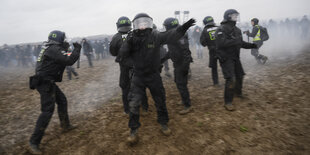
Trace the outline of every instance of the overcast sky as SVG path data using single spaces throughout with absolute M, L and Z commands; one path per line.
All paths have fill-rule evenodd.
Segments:
M 79 37 L 103 34 L 112 34 L 116 33 L 116 27 L 115 23 L 120 16 L 128 16 L 131 20 L 138 13 L 143 12 L 147 13 L 154 19 L 154 23 L 160 28 L 165 18 L 174 16 L 174 11 L 179 10 L 183 11 L 186 10 L 190 11 L 190 17 L 195 17 L 198 21 L 197 25 L 202 25 L 202 20 L 205 16 L 210 15 L 214 17 L 217 23 L 223 19 L 223 14 L 226 9 L 234 8 L 240 12 L 241 21 L 248 21 L 254 17 L 261 19 L 269 20 L 270 18 L 281 19 L 296 17 L 301 17 L 304 15 L 310 15 L 310 0 L 176 0 L 172 1 L 164 0 L 49 0 L 0 0 L 0 45 L 5 43 L 10 44 L 31 42 L 42 41 L 46 40 L 48 33 L 54 29 L 65 31 L 69 37 Z

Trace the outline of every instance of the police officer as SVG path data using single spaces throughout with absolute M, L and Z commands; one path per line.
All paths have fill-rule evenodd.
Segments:
M 195 19 L 191 19 L 187 22 L 181 26 L 176 29 L 164 32 L 159 32 L 156 30 L 153 31 L 153 19 L 148 15 L 144 13 L 138 13 L 133 20 L 133 33 L 129 34 L 125 43 L 121 47 L 120 51 L 123 56 L 132 58 L 134 67 L 134 73 L 133 78 L 131 82 L 131 96 L 129 100 L 130 113 L 129 126 L 131 129 L 130 135 L 127 140 L 131 144 L 135 144 L 138 140 L 137 131 L 140 126 L 139 117 L 139 107 L 141 103 L 144 94 L 145 88 L 149 88 L 150 91 L 154 100 L 157 111 L 157 120 L 160 125 L 161 123 L 161 130 L 163 134 L 167 136 L 171 134 L 171 130 L 169 129 L 167 124 L 169 120 L 168 116 L 168 112 L 166 106 L 166 101 L 165 92 L 159 70 L 161 64 L 160 53 L 160 45 L 166 44 L 172 42 L 170 41 L 178 40 L 185 34 L 189 27 L 195 23 Z
M 50 32 L 48 37 L 48 41 L 44 45 L 38 57 L 35 71 L 35 75 L 30 78 L 30 86 L 33 90 L 35 88 L 40 93 L 41 99 L 41 113 L 36 123 L 35 129 L 30 139 L 29 151 L 34 154 L 41 154 L 41 149 L 40 151 L 39 145 L 46 129 L 52 117 L 55 107 L 55 101 L 58 106 L 57 108 L 61 126 L 64 132 L 71 130 L 75 127 L 70 124 L 67 107 L 67 101 L 66 97 L 56 84 L 55 82 L 61 82 L 64 70 L 66 66 L 71 66 L 76 62 L 80 55 L 81 45 L 77 43 L 74 43 L 74 49 L 69 57 L 66 53 L 69 47 L 69 43 L 65 41 L 65 33 L 57 30 Z
M 268 59 L 267 57 L 261 54 L 259 54 L 259 48 L 263 45 L 263 41 L 262 41 L 260 36 L 261 36 L 260 26 L 258 25 L 259 21 L 257 18 L 253 18 L 251 21 L 251 25 L 253 26 L 252 32 L 246 31 L 246 35 L 250 36 L 248 37 L 253 37 L 253 43 L 257 45 L 258 48 L 253 49 L 251 50 L 251 54 L 254 56 L 257 61 L 257 63 L 261 64 L 265 64 Z
M 116 24 L 118 32 L 113 36 L 111 41 L 109 50 L 112 56 L 116 56 L 116 62 L 119 63 L 120 67 L 120 73 L 119 86 L 121 87 L 122 91 L 122 97 L 124 109 L 124 113 L 129 114 L 129 104 L 128 98 L 130 87 L 130 82 L 133 72 L 133 63 L 131 58 L 122 58 L 119 51 L 121 47 L 121 46 L 126 40 L 127 36 L 131 29 L 131 22 L 128 17 L 123 16 L 118 19 L 118 20 Z M 148 106 L 146 92 L 143 97 L 142 107 L 142 112 L 145 113 L 148 111 Z
M 191 106 L 190 95 L 187 86 L 188 80 L 188 76 L 190 65 L 192 61 L 191 52 L 189 49 L 188 36 L 186 33 L 183 37 L 178 40 L 174 40 L 167 44 L 168 46 L 169 52 L 169 56 L 171 59 L 173 63 L 174 69 L 174 76 L 177 87 L 182 99 L 182 104 L 184 105 L 184 109 L 179 112 L 181 115 L 189 113 L 191 110 Z M 170 17 L 165 20 L 163 24 L 167 31 L 179 27 L 179 23 L 177 19 L 175 18 Z
M 217 63 L 218 59 L 216 55 L 216 50 L 215 33 L 217 29 L 217 26 L 215 25 L 213 17 L 209 16 L 206 16 L 203 20 L 203 22 L 205 26 L 202 32 L 202 34 L 200 38 L 200 42 L 204 47 L 207 46 L 208 46 L 209 52 L 209 67 L 211 68 L 212 74 L 212 78 L 214 86 L 216 86 L 219 84 L 218 80 L 218 76 Z
M 225 79 L 225 93 L 224 91 L 225 108 L 230 111 L 235 110 L 232 104 L 234 93 L 240 97 L 242 97 L 242 90 L 243 76 L 245 75 L 240 59 L 240 48 L 257 48 L 257 45 L 249 43 L 243 41 L 242 36 L 241 30 L 236 26 L 236 24 L 239 14 L 235 9 L 230 9 L 224 12 L 224 19 L 221 23 L 221 26 L 217 30 L 215 34 L 217 50 L 221 65 L 223 74 Z
M 83 50 L 84 54 L 87 58 L 89 65 L 89 67 L 93 67 L 92 59 L 93 49 L 91 45 L 86 39 L 87 38 L 83 38 L 82 41 Z

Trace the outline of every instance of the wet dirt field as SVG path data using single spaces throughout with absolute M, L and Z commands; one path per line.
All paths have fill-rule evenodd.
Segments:
M 246 58 L 243 63 L 246 74 L 244 81 L 244 89 L 245 99 L 234 98 L 234 103 L 236 110 L 232 112 L 225 111 L 223 105 L 224 80 L 220 69 L 220 87 L 213 87 L 210 72 L 208 65 L 207 50 L 203 59 L 195 59 L 192 65 L 192 76 L 188 85 L 194 110 L 186 115 L 179 115 L 178 111 L 183 108 L 178 104 L 181 100 L 173 79 L 166 77 L 163 73 L 163 78 L 167 99 L 167 103 L 170 119 L 169 126 L 172 131 L 172 136 L 166 137 L 159 132 L 160 127 L 156 120 L 156 110 L 151 96 L 147 97 L 151 108 L 148 115 L 140 117 L 142 125 L 139 131 L 140 142 L 134 146 L 127 145 L 126 140 L 129 134 L 128 121 L 128 116 L 123 113 L 120 90 L 118 86 L 119 66 L 111 59 L 94 62 L 95 68 L 88 68 L 84 61 L 81 68 L 76 70 L 80 74 L 79 79 L 68 80 L 65 72 L 63 82 L 58 85 L 67 96 L 69 107 L 69 114 L 72 123 L 79 127 L 69 133 L 61 134 L 56 109 L 52 120 L 43 139 L 41 146 L 44 153 L 52 155 L 59 154 L 191 154 L 302 154 L 310 154 L 310 74 L 310 50 L 306 48 L 292 57 L 275 57 L 271 55 L 269 61 L 265 66 L 257 65 L 254 59 L 250 55 L 248 51 L 244 51 L 241 59 Z M 29 154 L 26 149 L 28 140 L 34 128 L 35 122 L 40 112 L 39 93 L 28 88 L 28 77 L 33 74 L 34 69 L 8 69 L 0 68 L 0 154 Z M 174 73 L 171 66 L 170 73 Z M 194 51 L 192 56 L 196 58 Z

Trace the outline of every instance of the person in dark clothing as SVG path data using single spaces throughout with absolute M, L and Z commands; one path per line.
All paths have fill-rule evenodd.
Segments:
M 119 86 L 121 87 L 122 91 L 122 97 L 124 109 L 124 113 L 129 114 L 129 101 L 128 99 L 130 87 L 130 83 L 133 73 L 133 63 L 131 59 L 132 58 L 122 58 L 119 51 L 123 42 L 125 42 L 127 38 L 126 38 L 131 29 L 131 22 L 128 17 L 123 16 L 118 19 L 118 20 L 116 24 L 117 26 L 118 33 L 115 34 L 112 39 L 110 45 L 110 47 L 109 52 L 110 50 L 112 56 L 116 56 L 115 62 L 119 63 L 120 67 L 120 73 Z M 145 93 L 143 98 L 144 98 L 142 102 L 142 110 L 145 114 L 148 110 L 148 106 L 146 93 Z
M 259 54 L 259 49 L 263 44 L 263 42 L 260 37 L 261 34 L 260 27 L 258 24 L 259 20 L 257 18 L 253 18 L 251 21 L 251 23 L 253 27 L 251 34 L 249 31 L 245 31 L 246 35 L 250 36 L 248 37 L 253 37 L 253 43 L 257 45 L 258 48 L 253 49 L 251 50 L 251 54 L 254 56 L 257 61 L 258 64 L 265 64 L 268 59 L 267 57 L 261 54 Z
M 246 43 L 248 42 L 243 41 L 242 36 L 241 30 L 236 26 L 236 22 L 238 18 L 239 14 L 236 10 L 232 9 L 228 9 L 224 14 L 224 19 L 221 23 L 221 26 L 217 30 L 215 34 L 217 51 L 219 56 L 223 74 L 225 79 L 225 88 L 224 97 L 225 103 L 224 105 L 226 109 L 230 111 L 234 110 L 232 103 L 235 92 L 237 96 L 242 97 L 242 92 L 243 76 L 245 75 L 240 59 L 240 48 L 244 48 L 248 49 L 253 48 L 257 48 L 257 44 Z
M 217 26 L 215 25 L 213 17 L 209 16 L 206 16 L 203 20 L 203 22 L 205 25 L 200 38 L 200 42 L 203 47 L 208 46 L 209 52 L 209 67 L 211 68 L 212 74 L 213 85 L 216 86 L 219 84 L 218 79 L 218 72 L 217 68 L 218 64 L 217 65 L 218 59 L 216 55 L 217 52 L 216 51 L 215 33 L 217 29 Z
M 67 107 L 67 101 L 66 97 L 56 84 L 55 82 L 61 82 L 64 70 L 66 66 L 71 66 L 76 62 L 80 55 L 81 45 L 77 43 L 74 43 L 74 49 L 69 57 L 66 53 L 69 47 L 69 43 L 65 42 L 65 33 L 57 30 L 50 33 L 47 41 L 41 51 L 38 57 L 34 76 L 30 77 L 30 89 L 36 89 L 40 93 L 41 99 L 41 113 L 36 123 L 35 129 L 30 139 L 29 151 L 34 154 L 40 154 L 42 153 L 39 147 L 41 140 L 53 114 L 56 102 L 58 106 L 57 108 L 61 126 L 63 133 L 76 128 L 70 124 Z
M 99 51 L 99 55 L 100 59 L 104 59 L 104 45 L 103 41 L 99 41 L 98 43 L 99 49 L 98 47 Z
M 100 58 L 100 45 L 99 41 L 95 41 L 93 44 L 94 49 L 95 49 L 96 58 L 97 62 Z
M 20 45 L 16 45 L 15 50 L 16 54 L 17 64 L 18 67 L 23 66 L 23 60 L 24 54 L 23 56 L 24 51 L 22 47 Z
M 26 45 L 25 47 L 24 56 L 24 63 L 25 65 L 23 66 L 28 67 L 28 65 L 30 62 L 33 67 L 34 67 L 35 64 L 33 63 L 32 58 L 32 52 L 33 54 L 32 47 L 30 45 Z
M 159 32 L 156 30 L 153 31 L 153 19 L 148 15 L 144 13 L 138 13 L 133 20 L 133 33 L 128 34 L 126 42 L 123 43 L 120 52 L 123 57 L 129 57 L 133 60 L 134 72 L 133 78 L 132 78 L 130 90 L 131 94 L 129 101 L 130 117 L 128 125 L 131 130 L 130 135 L 127 140 L 131 144 L 135 144 L 138 140 L 137 131 L 140 126 L 139 117 L 139 108 L 142 101 L 145 90 L 145 88 L 149 88 L 150 91 L 154 100 L 157 111 L 157 120 L 160 125 L 161 123 L 161 130 L 163 134 L 167 136 L 171 134 L 171 130 L 169 129 L 167 124 L 169 120 L 168 113 L 166 106 L 166 101 L 165 92 L 159 70 L 161 65 L 160 52 L 160 45 L 166 44 L 172 42 L 170 41 L 178 40 L 185 34 L 189 27 L 195 23 L 195 19 L 191 19 L 187 22 L 181 26 L 176 29 L 164 32 Z
M 5 44 L 3 50 L 2 49 L 3 55 L 3 60 L 2 60 L 4 67 L 9 67 L 10 61 L 10 53 L 11 53 L 14 51 L 11 49 Z
M 179 112 L 179 114 L 186 114 L 190 112 L 191 110 L 191 106 L 190 95 L 187 86 L 188 80 L 188 76 L 190 65 L 192 61 L 191 52 L 189 49 L 188 37 L 186 33 L 183 37 L 178 40 L 174 40 L 167 44 L 168 46 L 169 52 L 168 57 L 172 60 L 174 68 L 174 76 L 177 87 L 182 99 L 182 104 L 184 105 L 184 109 Z M 175 18 L 170 17 L 165 20 L 163 24 L 168 31 L 176 28 L 179 27 L 179 23 L 177 19 Z
M 82 41 L 82 45 L 84 54 L 87 58 L 89 65 L 89 67 L 93 67 L 92 59 L 93 49 L 89 42 L 85 39 L 87 38 L 83 38 Z
M 36 58 L 37 59 L 41 50 L 42 46 L 40 45 L 36 45 L 34 49 L 34 55 Z
M 103 43 L 104 47 L 104 51 L 105 55 L 104 53 L 105 57 L 108 57 L 110 54 L 109 49 L 109 45 L 110 43 L 108 38 L 105 38 Z

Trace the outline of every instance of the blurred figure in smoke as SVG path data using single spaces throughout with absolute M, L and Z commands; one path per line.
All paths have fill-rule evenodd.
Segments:
M 2 59 L 1 64 L 2 62 L 4 67 L 9 67 L 10 59 L 10 51 L 13 51 L 11 50 L 10 50 L 7 44 L 5 44 L 3 45 L 2 54 Z
M 192 35 L 193 43 L 196 49 L 197 57 L 198 59 L 202 59 L 203 58 L 203 54 L 202 47 L 200 43 L 200 37 L 202 32 L 201 28 L 197 25 L 193 28 Z
M 263 45 L 263 41 L 261 37 L 262 33 L 261 32 L 261 26 L 258 25 L 259 21 L 257 18 L 253 18 L 251 21 L 253 28 L 251 33 L 248 31 L 244 32 L 250 37 L 253 37 L 253 43 L 257 45 L 258 48 L 255 48 L 251 50 L 251 53 L 255 58 L 256 59 L 258 64 L 265 64 L 268 59 L 267 56 L 265 56 L 261 54 L 259 54 L 259 48 Z
M 28 44 L 29 45 L 26 45 L 24 53 L 25 52 L 24 54 L 25 64 L 24 66 L 28 67 L 29 62 L 34 68 L 35 63 L 34 65 L 34 62 L 31 60 L 33 60 L 32 57 L 33 49 L 32 51 L 32 46 Z
M 153 31 L 153 19 L 148 15 L 144 13 L 138 13 L 133 20 L 133 33 L 129 33 L 126 41 L 122 45 L 120 51 L 121 55 L 125 57 L 129 57 L 133 60 L 134 72 L 133 77 L 131 81 L 129 105 L 130 113 L 129 126 L 130 130 L 131 128 L 130 135 L 127 140 L 131 144 L 135 144 L 138 140 L 138 129 L 141 125 L 139 121 L 140 116 L 139 109 L 141 102 L 142 104 L 143 97 L 145 93 L 145 88 L 149 88 L 150 91 L 154 100 L 157 111 L 157 120 L 160 125 L 161 123 L 161 130 L 164 135 L 170 135 L 171 131 L 168 127 L 168 120 L 169 122 L 168 112 L 166 106 L 166 99 L 165 92 L 159 70 L 161 64 L 160 53 L 160 45 L 170 43 L 180 39 L 186 32 L 195 22 L 195 20 L 191 19 L 187 22 L 181 26 L 176 29 L 164 32 Z
M 109 45 L 110 43 L 108 38 L 105 38 L 103 43 L 104 47 L 104 54 L 106 58 L 110 55 L 109 49 Z
M 216 51 L 215 33 L 217 29 L 217 26 L 215 25 L 213 17 L 209 16 L 208 16 L 203 19 L 203 24 L 204 22 L 205 26 L 201 35 L 200 39 L 200 43 L 204 46 L 208 46 L 209 52 L 209 67 L 211 68 L 212 72 L 212 77 L 213 83 L 216 87 L 219 84 L 218 79 L 218 73 L 217 69 L 218 63 L 217 65 L 218 59 L 216 55 L 217 52 Z
M 86 39 L 87 38 L 83 38 L 82 41 L 82 45 L 84 54 L 87 58 L 89 65 L 89 67 L 93 67 L 92 58 L 93 53 L 93 49 L 91 45 Z
M 45 131 L 52 117 L 55 107 L 55 103 L 56 101 L 61 127 L 64 133 L 76 128 L 70 124 L 67 107 L 67 101 L 66 97 L 56 84 L 55 82 L 61 82 L 64 70 L 66 66 L 70 66 L 74 64 L 78 59 L 80 54 L 81 46 L 80 44 L 76 43 L 73 44 L 74 48 L 70 56 L 66 54 L 70 45 L 65 40 L 65 33 L 60 31 L 55 30 L 50 33 L 48 37 L 48 41 L 44 43 L 44 46 L 41 51 L 37 60 L 37 63 L 35 71 L 35 75 L 30 77 L 30 89 L 36 89 L 40 93 L 41 101 L 41 113 L 36 123 L 35 129 L 30 139 L 29 151 L 34 154 L 42 154 L 39 145 L 43 137 Z
M 2 67 L 7 67 L 7 63 L 5 62 L 7 58 L 7 57 L 4 47 L 1 47 L 0 50 L 0 65 L 4 66 Z
M 73 64 L 72 66 L 66 66 L 66 70 L 68 77 L 69 80 L 72 80 L 72 73 L 74 75 L 77 80 L 78 78 L 78 73 L 76 72 L 74 66 L 73 68 Z M 72 53 L 72 49 L 70 46 L 66 54 L 66 55 L 70 56 Z
M 34 55 L 36 58 L 37 59 L 41 50 L 42 46 L 40 45 L 36 45 L 34 49 Z
M 104 52 L 105 48 L 104 50 L 104 45 L 103 41 L 98 41 L 98 44 L 99 48 L 98 46 L 99 54 L 100 59 L 104 59 Z
M 72 73 L 76 78 L 77 80 L 78 78 L 78 74 L 75 70 L 73 66 L 67 66 L 66 69 L 69 81 L 70 80 L 72 80 Z
M 130 85 L 131 79 L 133 75 L 133 63 L 131 58 L 127 57 L 128 58 L 121 57 L 121 55 L 119 51 L 121 47 L 122 44 L 126 41 L 128 33 L 130 32 L 131 28 L 131 22 L 128 17 L 123 16 L 118 19 L 118 20 L 116 24 L 118 32 L 113 37 L 110 44 L 109 51 L 110 51 L 112 56 L 116 56 L 115 62 L 119 63 L 120 67 L 120 71 L 119 86 L 121 87 L 122 91 L 122 98 L 124 110 L 124 113 L 129 114 L 129 100 L 128 98 L 130 89 Z M 142 112 L 145 113 L 148 111 L 148 107 L 147 98 L 145 91 L 144 92 L 142 104 Z
M 268 32 L 273 33 L 270 35 L 275 36 L 277 35 L 277 29 L 278 31 L 277 26 L 276 20 L 275 22 L 273 19 L 270 19 L 268 23 L 268 24 L 267 28 L 271 31 Z
M 19 67 L 23 65 L 23 52 L 24 54 L 23 49 L 20 45 L 16 45 L 15 49 L 17 62 L 17 66 Z
M 191 106 L 190 95 L 187 87 L 188 81 L 188 76 L 190 65 L 192 61 L 191 52 L 189 49 L 188 35 L 186 33 L 183 37 L 178 40 L 174 40 L 170 41 L 167 45 L 169 50 L 168 54 L 170 59 L 172 60 L 174 68 L 174 76 L 176 85 L 182 99 L 182 105 L 185 107 L 178 113 L 182 115 L 189 113 L 191 110 Z M 176 18 L 172 18 L 170 17 L 165 20 L 163 24 L 166 30 L 168 31 L 176 28 L 179 27 L 179 23 L 177 19 Z
M 243 76 L 245 75 L 240 59 L 240 48 L 257 48 L 257 45 L 249 43 L 243 41 L 242 36 L 241 30 L 237 27 L 236 28 L 236 23 L 239 17 L 239 13 L 234 9 L 230 9 L 224 12 L 224 20 L 221 22 L 221 26 L 217 30 L 215 34 L 217 50 L 221 65 L 223 74 L 225 79 L 225 87 L 224 98 L 225 102 L 224 107 L 225 105 L 226 110 L 230 111 L 235 110 L 232 103 L 234 95 L 235 92 L 237 96 L 242 97 L 242 92 Z
M 300 22 L 301 30 L 302 31 L 301 35 L 302 39 L 308 39 L 310 24 L 309 20 L 305 14 Z

